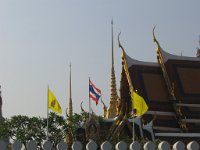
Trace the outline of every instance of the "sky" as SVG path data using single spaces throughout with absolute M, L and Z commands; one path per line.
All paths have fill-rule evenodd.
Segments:
M 89 93 L 88 88 L 88 79 L 90 77 L 94 84 L 102 90 L 102 99 L 108 107 L 110 99 L 111 57 L 111 21 L 113 18 L 114 24 L 114 51 L 115 71 L 117 87 L 119 95 L 121 68 L 121 51 L 118 47 L 117 38 L 118 33 L 121 32 L 121 42 L 128 55 L 138 60 L 149 62 L 157 62 L 155 49 L 157 45 L 153 42 L 152 33 L 153 26 L 156 26 L 155 32 L 157 39 L 164 50 L 172 54 L 196 57 L 196 50 L 199 46 L 200 24 L 199 13 L 200 0 L 195 0 L 191 1 L 185 0 L 170 0 L 166 1 L 154 0 L 151 1 L 145 0 L 69 0 L 0 0 L 0 83 L 2 92 L 3 104 L 3 116 L 7 118 L 16 115 L 38 116 L 43 117 L 47 117 L 47 89 L 48 85 L 57 98 L 63 110 L 62 116 L 65 116 L 65 111 L 68 106 L 69 100 L 69 67 L 71 62 L 72 68 L 72 89 L 73 111 L 80 114 L 80 104 L 83 100 L 83 108 L 88 111 L 88 97 Z M 103 107 L 100 102 L 96 107 L 95 102 L 91 102 L 93 111 L 98 115 L 103 115 Z

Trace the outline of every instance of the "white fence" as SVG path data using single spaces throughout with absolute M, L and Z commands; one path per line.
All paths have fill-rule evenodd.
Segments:
M 196 141 L 192 141 L 186 145 L 183 142 L 179 141 L 174 144 L 175 145 L 170 145 L 169 143 L 164 141 L 159 143 L 157 147 L 152 141 L 147 142 L 142 146 L 136 141 L 132 143 L 129 145 L 126 143 L 122 141 L 119 142 L 113 147 L 109 142 L 105 141 L 100 145 L 100 149 L 103 150 L 111 150 L 114 148 L 117 150 L 129 150 L 127 149 L 134 150 L 142 150 L 140 149 L 149 150 L 172 150 L 170 149 L 177 150 L 186 150 L 184 149 L 191 150 L 199 150 L 200 146 L 199 145 Z M 86 146 L 86 149 L 89 150 L 95 150 L 99 147 L 98 146 L 95 142 L 91 140 Z M 15 142 L 11 144 L 12 149 L 15 150 L 22 150 L 22 145 L 19 141 L 15 141 Z M 37 150 L 37 146 L 35 141 L 31 141 L 26 145 L 28 150 Z M 67 150 L 68 146 L 67 145 L 64 141 L 61 141 L 57 146 L 55 149 L 60 150 Z M 78 141 L 76 141 L 72 146 L 72 150 L 82 150 L 83 148 L 82 144 Z M 52 146 L 51 142 L 47 141 L 45 141 L 43 145 L 43 149 L 46 150 L 52 150 Z M 0 150 L 6 150 L 6 145 L 4 141 L 0 141 Z

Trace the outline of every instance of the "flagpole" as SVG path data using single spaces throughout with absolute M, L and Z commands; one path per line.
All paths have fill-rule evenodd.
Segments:
M 91 106 L 90 93 L 90 76 L 89 78 L 89 119 L 91 116 Z
M 49 84 L 47 88 L 48 89 L 47 92 L 47 142 L 49 139 L 49 134 L 48 129 L 49 121 L 48 123 L 49 113 L 48 101 L 49 99 Z
M 135 128 L 134 125 L 135 127 L 134 122 L 134 104 L 132 104 L 133 108 L 132 112 L 133 110 L 133 120 L 132 118 L 133 126 L 132 124 L 133 128 L 133 143 L 135 139 L 134 140 L 135 136 L 135 132 L 134 131 Z M 134 100 L 133 99 L 133 101 L 134 101 Z

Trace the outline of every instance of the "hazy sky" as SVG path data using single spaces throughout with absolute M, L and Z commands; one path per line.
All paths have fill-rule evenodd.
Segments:
M 156 24 L 156 35 L 158 40 L 163 48 L 170 53 L 178 55 L 194 56 L 196 55 L 196 47 L 198 47 L 198 39 L 200 32 L 200 8 L 200 0 L 194 0 L 190 1 L 186 0 L 169 0 L 165 1 L 157 0 L 122 0 L 21 0 L 0 0 L 0 85 L 2 86 L 3 108 L 3 117 L 9 117 L 15 115 L 41 116 L 45 118 L 47 109 L 47 86 L 48 84 L 56 96 L 63 109 L 63 116 L 65 116 L 65 110 L 68 106 L 69 94 L 69 64 L 72 63 L 72 95 L 74 112 L 79 113 L 81 100 L 83 102 L 83 106 L 87 111 L 88 107 L 88 77 L 102 90 L 104 103 L 109 106 L 110 91 L 111 57 L 111 20 L 113 17 L 114 23 L 114 28 L 115 68 L 117 87 L 119 91 L 121 67 L 121 52 L 117 44 L 117 35 L 121 31 L 121 41 L 128 55 L 138 60 L 156 62 L 156 54 L 155 50 L 156 46 L 152 39 L 152 29 Z M 103 114 L 102 104 L 96 105 L 92 101 L 92 108 L 96 114 Z

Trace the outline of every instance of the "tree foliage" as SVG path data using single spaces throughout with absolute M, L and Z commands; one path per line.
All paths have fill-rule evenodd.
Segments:
M 24 116 L 20 115 L 18 115 L 5 120 L 1 125 L 0 123 L 0 139 L 3 139 L 8 138 L 13 141 L 19 140 L 26 148 L 26 143 L 32 140 L 34 140 L 37 142 L 38 148 L 42 149 L 42 145 L 43 141 L 47 140 L 47 118 L 33 117 Z M 73 139 L 76 140 L 79 133 L 78 134 L 80 128 L 84 129 L 84 125 L 89 115 L 87 112 L 83 112 L 80 114 L 73 114 L 73 116 L 69 117 L 65 120 L 63 116 L 60 116 L 54 113 L 50 113 L 48 117 L 48 140 L 52 143 L 54 148 L 61 140 L 62 140 L 66 138 L 66 134 L 70 131 L 73 135 Z
M 56 148 L 56 146 L 61 140 L 65 139 L 66 133 L 68 126 L 64 118 L 64 117 L 58 115 L 54 113 L 50 113 L 49 117 L 48 118 L 48 136 L 49 134 L 48 140 L 52 142 L 54 148 L 55 146 Z M 47 119 L 44 119 L 43 122 L 43 127 L 44 125 L 46 132 L 47 130 Z
M 17 115 L 19 116 L 14 116 L 9 119 L 5 119 L 4 123 L 0 124 L 0 139 L 8 138 L 14 141 L 17 140 L 21 142 L 25 147 L 26 149 L 26 143 L 32 140 L 34 140 L 37 142 L 38 148 L 42 148 L 42 145 L 43 141 L 47 139 L 46 132 L 47 134 L 47 119 L 45 118 L 36 117 L 32 117 Z M 55 114 L 56 113 L 50 113 L 49 116 L 49 125 L 48 129 L 49 135 L 49 139 L 53 144 L 53 146 L 57 145 L 65 136 L 65 132 L 67 128 L 67 124 L 65 122 L 64 118 Z
M 72 116 L 67 118 L 68 127 L 67 131 L 69 132 L 70 131 L 73 135 L 73 139 L 76 140 L 76 138 L 78 135 L 78 128 L 82 128 L 85 122 L 89 115 L 87 112 L 83 112 L 80 114 L 74 113 Z
M 26 146 L 25 142 L 26 143 L 31 140 L 34 140 L 38 142 L 40 147 L 40 143 L 42 143 L 42 139 L 45 137 L 44 128 L 42 125 L 42 121 L 44 121 L 40 118 L 34 117 L 30 117 L 18 115 L 19 116 L 14 116 L 9 119 L 6 119 L 4 123 L 0 125 L 0 138 L 4 138 L 6 137 L 14 141 L 17 140 L 24 144 L 25 148 Z

